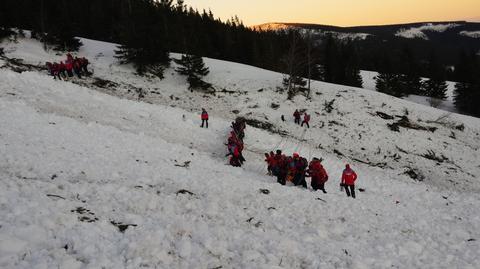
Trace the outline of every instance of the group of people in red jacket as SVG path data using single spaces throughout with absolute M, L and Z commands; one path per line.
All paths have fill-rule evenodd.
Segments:
M 246 161 L 242 154 L 244 147 L 243 139 L 245 135 L 244 131 L 246 127 L 246 121 L 242 118 L 238 118 L 233 122 L 231 127 L 232 129 L 228 138 L 227 143 L 228 154 L 225 156 L 230 156 L 229 164 L 236 167 L 240 167 Z
M 301 121 L 301 114 L 297 108 L 293 114 L 295 124 L 301 125 L 302 128 L 304 124 L 309 128 L 310 115 L 308 113 L 304 112 L 303 115 L 303 121 Z
M 277 177 L 277 182 L 283 185 L 285 185 L 287 181 L 291 182 L 296 186 L 302 186 L 307 189 L 306 177 L 311 177 L 311 186 L 314 191 L 320 190 L 326 193 L 325 184 L 328 180 L 328 175 L 322 164 L 322 160 L 314 157 L 309 163 L 306 158 L 302 157 L 297 153 L 295 153 L 291 156 L 285 156 L 280 149 L 275 152 L 265 153 L 265 160 L 269 174 Z M 340 186 L 345 189 L 347 196 L 355 198 L 355 182 L 357 178 L 357 174 L 351 169 L 348 163 L 342 174 Z
M 84 57 L 80 58 L 76 57 L 75 58 L 68 52 L 66 62 L 60 61 L 60 63 L 54 62 L 53 63 L 49 62 L 46 63 L 47 68 L 50 75 L 57 79 L 57 78 L 61 80 L 76 75 L 80 78 L 84 75 L 86 76 L 92 74 L 88 70 L 89 61 Z
M 306 177 L 310 177 L 312 190 L 320 190 L 326 193 L 325 184 L 329 178 L 327 173 L 321 162 L 322 160 L 315 157 L 310 161 L 296 153 L 291 156 L 286 156 L 280 149 L 275 152 L 265 153 L 265 160 L 269 174 L 277 177 L 277 182 L 285 186 L 287 181 L 292 183 L 296 186 L 301 186 L 307 189 Z M 245 135 L 246 122 L 244 118 L 238 117 L 231 125 L 232 130 L 227 140 L 227 144 L 228 153 L 226 157 L 230 156 L 229 164 L 236 167 L 241 167 L 245 160 L 242 153 L 244 146 L 243 140 Z M 340 185 L 345 191 L 347 196 L 355 198 L 355 182 L 357 178 L 357 174 L 351 169 L 349 164 L 347 164 L 343 172 Z M 201 127 L 203 127 L 205 122 L 208 129 L 208 114 L 206 110 L 202 108 L 201 118 L 202 122 Z M 306 122 L 308 127 L 309 116 Z

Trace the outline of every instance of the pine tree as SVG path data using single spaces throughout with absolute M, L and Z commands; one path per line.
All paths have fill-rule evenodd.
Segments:
M 341 51 L 343 63 L 344 80 L 338 83 L 349 86 L 357 87 L 361 88 L 363 86 L 363 82 L 362 78 L 360 74 L 360 70 L 358 62 L 358 57 L 355 49 L 352 43 L 348 42 L 342 46 L 342 53 Z
M 122 64 L 129 63 L 133 63 L 138 73 L 142 75 L 148 72 L 163 80 L 164 67 L 168 67 L 170 62 L 169 54 L 165 45 L 164 39 L 165 33 L 164 29 L 161 24 L 160 14 L 158 10 L 168 4 L 168 1 L 163 1 L 156 6 L 151 1 L 135 1 L 131 2 L 128 0 L 124 4 L 124 16 L 121 35 L 121 44 L 115 52 L 116 56 Z
M 427 96 L 443 100 L 446 98 L 446 92 L 448 88 L 445 78 L 445 72 L 442 66 L 438 62 L 436 56 L 433 51 L 430 55 L 427 70 L 429 78 L 428 80 L 424 82 L 424 94 Z
M 464 51 L 462 51 L 458 63 L 455 67 L 455 79 L 458 81 L 455 86 L 455 105 L 460 111 L 468 113 L 475 116 L 480 116 L 480 106 L 478 105 L 480 102 L 480 60 L 474 52 L 468 54 Z
M 189 88 L 192 92 L 195 89 L 199 89 L 206 90 L 211 89 L 212 85 L 202 80 L 202 76 L 203 77 L 209 74 L 209 69 L 205 65 L 202 58 L 195 55 L 183 54 L 180 60 L 176 59 L 173 61 L 180 66 L 175 69 L 179 74 L 187 76 L 187 81 L 189 84 Z
M 336 41 L 332 35 L 333 34 L 328 34 L 325 43 L 323 57 L 323 62 L 321 72 L 322 70 L 322 77 L 325 82 L 335 83 L 336 79 L 337 69 L 336 65 L 339 58 L 337 45 Z
M 391 61 L 388 54 L 384 53 L 382 62 L 380 68 L 379 74 L 376 78 L 376 91 L 399 97 L 405 96 L 402 90 L 402 83 L 400 75 L 394 71 Z
M 412 51 L 409 46 L 405 46 L 402 51 L 400 55 L 400 68 L 399 68 L 401 88 L 401 92 L 405 95 L 413 94 L 422 95 L 422 84 L 420 76 L 419 66 Z

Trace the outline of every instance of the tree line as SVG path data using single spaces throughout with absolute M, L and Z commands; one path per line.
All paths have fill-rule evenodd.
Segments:
M 5 29 L 12 27 L 32 30 L 35 36 L 42 40 L 46 45 L 53 45 L 56 49 L 75 50 L 81 45 L 74 36 L 78 36 L 121 44 L 117 54 L 122 61 L 134 63 L 139 73 L 152 72 L 161 76 L 163 68 L 169 64 L 168 51 L 208 57 L 253 65 L 275 71 L 284 72 L 289 69 L 288 57 L 294 55 L 296 63 L 294 75 L 312 79 L 324 79 L 329 82 L 349 85 L 342 76 L 322 75 L 317 69 L 322 61 L 323 47 L 295 31 L 258 31 L 244 26 L 238 17 L 234 17 L 224 22 L 214 16 L 212 12 L 204 10 L 200 12 L 185 5 L 183 0 L 158 0 L 60 0 L 56 1 L 42 0 L 2 0 L 0 4 L 0 26 Z M 292 36 L 298 37 L 298 42 L 292 44 Z M 325 70 L 338 69 L 325 67 Z M 337 59 L 332 65 L 341 61 Z M 351 64 L 341 64 L 346 66 Z
M 439 102 L 446 99 L 448 87 L 446 80 L 456 81 L 454 96 L 454 102 L 457 109 L 464 113 L 476 116 L 480 116 L 480 110 L 477 105 L 480 101 L 480 56 L 473 51 L 469 52 L 461 49 L 456 66 L 446 67 L 439 63 L 437 54 L 433 50 L 427 59 L 418 59 L 409 47 L 405 46 L 400 52 L 384 51 L 380 54 L 377 69 L 379 73 L 376 79 L 376 90 L 391 95 L 399 97 L 407 96 L 412 94 L 431 97 L 430 102 L 432 106 L 437 106 Z

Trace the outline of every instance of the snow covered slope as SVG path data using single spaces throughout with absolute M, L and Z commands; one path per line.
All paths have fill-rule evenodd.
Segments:
M 402 98 L 404 99 L 418 104 L 429 106 L 433 106 L 444 111 L 458 113 L 458 111 L 454 104 L 455 82 L 447 81 L 447 86 L 448 86 L 446 94 L 446 99 L 442 100 L 434 98 L 433 99 L 429 97 L 416 95 L 410 95 Z M 363 88 L 366 89 L 376 91 L 376 77 L 379 73 L 372 71 L 361 71 L 360 74 L 362 78 L 363 82 Z
M 300 95 L 290 102 L 277 89 L 281 82 L 281 74 L 233 63 L 204 59 L 212 72 L 206 79 L 218 89 L 215 95 L 188 92 L 184 78 L 167 69 L 165 80 L 137 77 L 131 67 L 118 65 L 113 58 L 114 45 L 84 39 L 80 55 L 89 57 L 95 70 L 94 78 L 66 82 L 56 81 L 39 71 L 14 72 L 12 58 L 22 59 L 25 64 L 39 65 L 48 60 L 58 60 L 65 56 L 43 52 L 40 43 L 24 38 L 19 43 L 3 42 L 7 56 L 0 63 L 0 137 L 0 268 L 387 268 L 476 268 L 479 262 L 480 216 L 479 174 L 480 120 L 434 109 L 366 90 L 315 82 L 311 101 Z M 262 153 L 281 147 L 287 154 L 297 151 L 308 158 L 322 156 L 331 180 L 327 184 L 328 194 L 321 194 L 290 186 L 281 186 L 265 173 Z M 229 122 L 238 115 L 273 124 L 273 132 L 250 127 L 246 131 L 246 165 L 240 169 L 225 165 L 225 143 Z M 359 174 L 358 187 L 364 189 L 354 201 L 337 189 L 341 170 L 348 161 Z M 282 114 L 289 120 L 295 108 L 307 109 L 312 115 L 312 128 L 306 130 L 279 119 Z M 412 123 L 435 131 L 400 128 L 398 133 L 386 126 L 398 121 L 404 114 Z M 199 114 L 202 106 L 211 113 L 211 129 L 199 129 Z M 333 111 L 324 111 L 324 103 L 333 101 Z M 138 91 L 142 91 L 147 95 L 139 101 Z M 387 114 L 394 116 L 392 120 L 381 118 Z
M 429 31 L 432 32 L 443 32 L 449 29 L 454 28 L 460 26 L 460 25 L 455 23 L 441 24 L 436 24 L 428 23 L 418 27 L 413 27 L 399 30 L 395 35 L 395 36 L 412 39 L 413 38 L 419 38 L 423 39 L 428 40 L 428 36 L 424 33 Z

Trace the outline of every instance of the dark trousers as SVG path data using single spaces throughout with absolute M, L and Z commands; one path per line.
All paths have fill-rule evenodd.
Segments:
M 306 125 L 309 129 L 309 123 L 305 121 L 304 120 L 301 124 L 301 126 L 302 128 L 305 123 Z
M 355 185 L 344 185 L 345 190 L 348 197 L 353 196 L 351 197 L 356 198 L 355 195 Z
M 203 128 L 204 127 L 204 123 L 206 123 L 206 128 L 208 128 L 208 120 L 202 119 L 202 122 L 201 127 Z
M 84 73 L 84 75 L 88 75 L 89 73 L 87 67 L 88 66 L 83 65 L 85 66 L 81 66 L 83 67 L 81 68 Z
M 326 193 L 325 186 L 324 188 L 325 183 L 323 182 L 324 183 L 319 183 L 315 182 L 312 178 L 311 186 L 313 190 L 318 191 L 316 190 L 321 190 L 325 193 Z
M 305 188 L 307 188 L 307 184 L 305 178 L 305 176 L 300 173 L 297 173 L 294 178 L 294 185 L 297 186 L 301 185 L 302 186 Z
M 300 124 L 300 118 L 295 118 L 295 124 Z
M 280 171 L 277 176 L 277 182 L 281 184 L 281 185 L 285 185 L 286 183 L 286 173 Z
M 79 69 L 74 69 L 74 73 L 79 77 L 77 78 L 82 78 L 81 75 L 81 70 Z
M 241 167 L 241 163 L 239 159 L 239 158 L 232 156 L 230 159 L 230 164 L 235 167 Z

